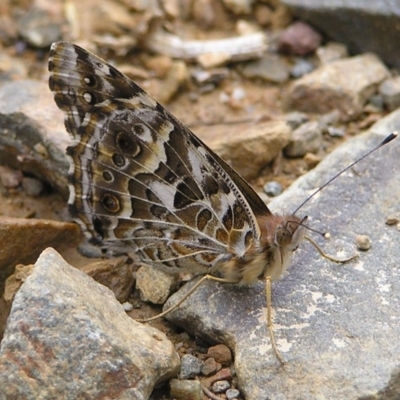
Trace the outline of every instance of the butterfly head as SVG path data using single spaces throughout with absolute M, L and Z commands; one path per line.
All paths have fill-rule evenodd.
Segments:
M 300 220 L 294 216 L 289 216 L 284 218 L 280 224 L 276 228 L 274 234 L 274 244 L 279 247 L 283 248 L 287 248 L 288 250 L 295 251 L 298 247 L 304 237 L 305 232 L 305 228 L 303 224 L 305 223 L 308 217 L 307 216 Z

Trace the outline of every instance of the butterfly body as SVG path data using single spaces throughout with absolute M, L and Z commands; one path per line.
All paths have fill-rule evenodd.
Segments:
M 214 274 L 231 281 L 250 284 L 263 275 L 276 279 L 286 270 L 292 255 L 303 238 L 304 229 L 299 218 L 292 215 L 279 216 L 272 213 L 243 178 L 188 129 L 132 81 L 102 59 L 71 43 L 59 42 L 52 45 L 49 63 L 50 77 L 49 84 L 58 106 L 65 114 L 65 125 L 74 142 L 67 150 L 71 162 L 70 175 L 70 206 L 72 214 L 88 236 L 105 249 L 120 252 L 135 253 L 141 261 L 173 272 L 179 271 Z

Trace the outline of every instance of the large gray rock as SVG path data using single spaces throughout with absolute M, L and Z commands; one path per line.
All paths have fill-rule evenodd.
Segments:
M 367 234 L 372 242 L 372 248 L 347 264 L 336 264 L 320 257 L 313 247 L 306 243 L 296 252 L 289 273 L 281 280 L 273 284 L 273 299 L 275 331 L 278 347 L 286 363 L 282 368 L 273 353 L 265 323 L 265 303 L 264 286 L 261 282 L 251 287 L 206 282 L 175 311 L 166 317 L 174 323 L 182 326 L 193 334 L 214 342 L 224 342 L 235 352 L 235 365 L 240 388 L 246 400 L 273 399 L 356 399 L 372 396 L 377 399 L 398 398 L 400 394 L 400 343 L 398 339 L 400 327 L 400 283 L 398 266 L 400 257 L 400 232 L 394 227 L 385 224 L 387 217 L 400 214 L 400 138 L 396 140 L 344 174 L 311 200 L 299 211 L 299 215 L 310 215 L 309 226 L 320 231 L 328 231 L 332 234 L 329 242 L 309 232 L 330 254 L 339 257 L 349 256 L 356 252 L 355 237 L 359 234 Z M 299 204 L 332 176 L 373 147 L 400 124 L 400 110 L 382 120 L 369 131 L 349 141 L 330 155 L 315 169 L 301 178 L 284 193 L 268 205 L 274 211 L 293 212 Z M 176 302 L 182 295 L 181 291 L 169 299 L 166 308 Z M 182 291 L 187 292 L 190 283 Z
M 68 196 L 67 174 L 69 165 L 65 152 L 66 148 L 70 143 L 70 138 L 64 127 L 64 120 L 62 112 L 56 106 L 52 95 L 46 83 L 30 80 L 24 80 L 5 84 L 0 89 L 0 157 L 1 163 L 34 175 L 49 183 L 66 197 Z
M 400 20 L 400 6 L 397 1 L 371 0 L 282 0 L 281 2 L 290 8 L 295 16 L 308 22 L 330 38 L 347 45 L 351 53 L 355 54 L 367 51 L 377 53 L 385 62 L 396 67 L 400 67 L 400 59 L 398 55 L 400 50 L 400 32 L 397 27 Z
M 19 399 L 81 399 L 85 398 L 134 399 L 147 400 L 155 385 L 175 375 L 179 367 L 179 358 L 172 344 L 163 333 L 154 328 L 140 324 L 128 317 L 109 289 L 99 284 L 82 272 L 68 265 L 55 250 L 49 248 L 42 253 L 31 273 L 15 296 L 4 337 L 0 349 L 0 400 Z

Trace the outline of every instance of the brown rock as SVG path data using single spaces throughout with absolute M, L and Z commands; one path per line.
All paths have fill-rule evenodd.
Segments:
M 321 42 L 322 38 L 320 34 L 316 31 L 309 25 L 301 21 L 297 21 L 287 28 L 281 35 L 279 39 L 278 46 L 280 51 L 285 53 L 297 55 L 305 55 L 314 52 L 319 46 Z
M 24 265 L 20 264 L 15 267 L 15 271 L 12 275 L 8 277 L 5 283 L 4 295 L 3 295 L 5 302 L 10 307 L 15 295 L 28 276 L 30 275 L 33 267 L 33 265 Z
M 384 64 L 373 54 L 365 54 L 358 56 L 333 62 L 325 65 L 295 81 L 283 100 L 284 105 L 288 109 L 295 109 L 299 111 L 324 114 L 336 109 L 340 112 L 342 120 L 350 120 L 355 118 L 362 113 L 364 105 L 370 97 L 376 90 L 379 84 L 390 75 L 388 70 Z
M 291 129 L 285 121 L 269 121 L 271 122 L 262 123 L 248 129 L 236 132 L 235 137 L 229 137 L 225 134 L 218 136 L 210 132 L 210 136 L 202 135 L 202 139 L 220 156 L 247 180 L 258 176 L 260 171 L 269 163 L 277 157 L 281 150 L 288 144 L 290 139 Z
M 16 218 L 0 217 L 0 241 L 1 245 L 0 254 L 0 278 L 5 279 L 13 272 L 15 265 L 35 262 L 40 253 L 46 248 L 51 246 L 58 249 L 75 246 L 81 241 L 81 233 L 79 227 L 73 223 L 60 222 L 51 220 L 29 219 L 22 219 Z
M 95 280 L 113 291 L 118 301 L 122 303 L 127 301 L 132 289 L 134 282 L 132 267 L 131 265 L 127 264 L 127 257 L 123 256 L 118 258 L 108 259 L 95 262 L 85 265 L 81 270 L 85 272 Z
M 226 346 L 222 344 L 217 345 L 209 348 L 207 354 L 209 356 L 214 358 L 216 362 L 220 363 L 224 366 L 229 366 L 232 362 L 232 355 L 230 349 Z

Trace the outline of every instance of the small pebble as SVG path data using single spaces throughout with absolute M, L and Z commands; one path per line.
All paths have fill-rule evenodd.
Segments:
M 203 396 L 203 392 L 202 391 L 200 382 L 196 380 L 184 380 L 172 379 L 170 382 L 170 393 L 171 397 L 177 400 L 185 400 L 189 399 L 196 400 L 202 400 Z
M 122 305 L 122 306 L 124 310 L 124 311 L 128 312 L 132 310 L 133 309 L 133 305 L 132 304 L 128 302 L 124 302 Z
M 235 389 L 228 389 L 225 394 L 227 398 L 227 400 L 234 400 L 238 398 L 239 398 L 240 394 L 239 390 Z
M 333 126 L 329 126 L 327 129 L 328 134 L 332 137 L 344 137 L 345 135 L 345 130 L 342 128 L 335 127 Z
M 212 391 L 215 393 L 223 393 L 228 389 L 230 388 L 230 384 L 228 381 L 224 380 L 220 381 L 218 381 L 213 384 L 212 387 Z
M 181 369 L 179 374 L 179 378 L 182 379 L 187 379 L 195 377 L 197 375 L 199 375 L 203 366 L 203 362 L 196 357 L 192 355 L 188 354 L 186 354 L 182 357 L 181 362 Z
M 213 357 L 217 363 L 219 363 L 223 365 L 224 366 L 229 366 L 232 362 L 232 355 L 230 349 L 226 346 L 222 344 L 217 345 L 209 348 L 207 354 L 209 357 Z
M 315 67 L 313 63 L 307 60 L 303 59 L 299 59 L 290 70 L 290 73 L 293 78 L 299 78 L 311 72 L 315 69 Z
M 292 129 L 296 129 L 297 128 L 304 123 L 310 120 L 307 114 L 301 112 L 295 111 L 287 114 L 286 113 L 285 119 Z
M 214 358 L 212 357 L 211 357 L 206 360 L 205 361 L 201 370 L 201 373 L 206 376 L 208 376 L 212 374 L 221 369 L 221 364 L 216 362 Z
M 32 197 L 36 197 L 40 195 L 42 192 L 44 188 L 43 184 L 40 180 L 33 178 L 28 177 L 24 177 L 22 180 L 22 186 L 26 194 Z
M 322 158 L 319 156 L 313 153 L 306 153 L 303 158 L 303 159 L 306 163 L 308 168 L 311 169 L 321 162 Z
M 6 188 L 14 188 L 19 186 L 23 179 L 23 175 L 21 171 L 19 170 L 14 170 L 4 166 L 0 166 L 0 181 L 2 185 Z
M 371 241 L 369 237 L 365 235 L 357 235 L 356 240 L 356 245 L 359 250 L 366 251 L 370 249 L 371 245 Z
M 281 184 L 278 182 L 274 181 L 270 181 L 265 184 L 263 188 L 264 192 L 269 196 L 274 197 L 282 193 L 283 190 Z
M 393 226 L 391 225 L 396 225 L 400 222 L 399 218 L 393 217 L 388 217 L 386 220 L 386 225 Z

